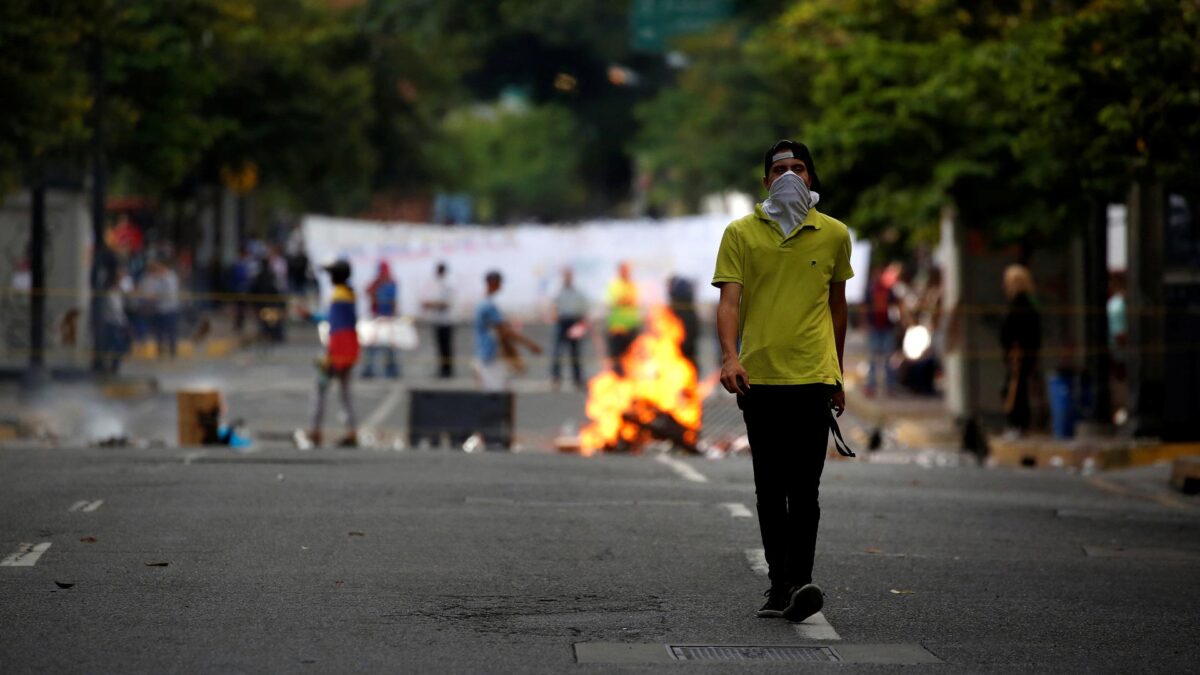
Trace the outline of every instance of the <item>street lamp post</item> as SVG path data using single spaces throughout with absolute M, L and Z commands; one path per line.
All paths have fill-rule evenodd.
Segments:
M 98 372 L 102 371 L 101 354 L 102 348 L 100 311 L 102 300 L 101 293 L 105 285 L 107 257 L 104 236 L 106 216 L 107 162 L 105 146 L 106 140 L 104 124 L 105 102 L 104 50 L 102 36 L 96 34 L 90 60 L 92 82 L 94 95 L 92 152 L 93 168 L 91 199 L 92 231 L 92 254 L 90 278 L 91 295 L 89 324 L 92 337 L 92 371 Z

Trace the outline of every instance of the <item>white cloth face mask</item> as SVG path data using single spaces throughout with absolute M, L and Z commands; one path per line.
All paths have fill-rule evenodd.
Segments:
M 804 220 L 809 210 L 819 202 L 819 194 L 811 191 L 803 179 L 791 170 L 777 177 L 770 187 L 768 198 L 762 205 L 765 213 L 780 224 L 784 231 L 785 236 L 790 235 Z

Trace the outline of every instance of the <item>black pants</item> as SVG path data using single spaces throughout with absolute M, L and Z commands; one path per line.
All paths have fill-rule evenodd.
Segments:
M 617 375 L 624 376 L 622 359 L 630 349 L 638 336 L 638 330 L 620 331 L 609 331 L 607 335 L 607 345 L 610 359 L 612 360 L 612 369 Z
M 739 397 L 751 448 L 760 528 L 772 586 L 787 587 L 811 583 L 817 533 L 820 516 L 819 485 L 826 456 L 829 430 L 830 400 L 834 388 L 825 384 L 802 385 L 761 385 L 755 384 L 747 395 Z
M 1031 358 L 1023 358 L 1015 374 L 1009 366 L 1006 382 L 1005 394 L 1007 403 L 1007 388 L 1015 385 L 1016 389 L 1011 409 L 1006 410 L 1006 419 L 1008 426 L 1025 432 L 1031 427 L 1032 411 L 1030 396 L 1031 392 L 1031 383 L 1036 367 L 1036 360 Z
M 438 376 L 442 378 L 449 378 L 453 377 L 453 335 L 454 329 L 452 325 L 435 325 L 435 339 L 437 344 L 438 358 Z
M 561 367 L 560 360 L 564 346 L 569 354 L 571 362 L 573 380 L 576 385 L 582 387 L 584 383 L 580 358 L 580 339 L 573 339 L 568 336 L 569 329 L 580 321 L 583 317 L 564 317 L 558 319 L 555 332 L 555 342 L 553 347 L 551 373 L 552 377 L 556 382 L 561 380 Z

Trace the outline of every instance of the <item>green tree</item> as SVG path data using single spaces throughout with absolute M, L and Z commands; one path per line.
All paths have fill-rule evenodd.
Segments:
M 691 65 L 680 74 L 675 84 L 637 110 L 638 133 L 631 146 L 656 180 L 648 201 L 663 210 L 677 202 L 692 210 L 706 194 L 732 189 L 756 191 L 761 172 L 755 160 L 770 142 L 785 134 L 787 114 L 782 110 L 793 97 L 787 84 L 792 80 L 771 71 L 777 60 L 750 59 L 735 26 L 716 30 L 704 38 L 684 41 Z
M 1095 199 L 1121 201 L 1132 182 L 1162 181 L 1179 186 L 1197 187 L 1199 179 L 1195 169 L 1200 141 L 1200 5 L 1172 0 L 1095 0 L 1077 11 L 1031 25 L 1016 34 L 1010 44 L 996 47 L 997 60 L 1007 65 L 999 70 L 1016 131 L 1014 146 L 1017 156 L 1028 164 L 1031 180 L 1055 186 L 1056 191 L 1072 190 Z
M 48 162 L 60 162 L 65 155 L 73 154 L 88 136 L 87 115 L 90 105 L 86 75 L 72 58 L 79 46 L 84 28 L 77 16 L 83 2 L 14 0 L 0 4 L 0 91 L 4 92 L 5 104 L 0 107 L 0 196 L 16 187 Z
M 372 120 L 371 100 L 372 88 L 369 70 L 347 55 L 355 33 L 341 12 L 318 0 L 259 0 L 254 7 L 253 18 L 213 55 L 224 78 L 205 105 L 208 115 L 231 120 L 203 158 L 206 180 L 217 180 L 222 169 L 256 166 L 261 185 L 295 208 L 343 213 L 365 205 L 377 156 L 366 135 Z
M 586 197 L 580 177 L 581 136 L 574 117 L 560 106 L 529 107 L 499 104 L 490 106 L 475 106 L 451 113 L 444 121 L 439 186 L 449 192 L 467 192 L 475 198 L 477 214 L 483 221 L 506 222 L 522 219 L 556 220 L 575 216 Z

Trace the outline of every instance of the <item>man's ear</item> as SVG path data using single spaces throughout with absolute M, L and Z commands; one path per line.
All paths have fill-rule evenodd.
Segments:
M 769 185 L 770 185 L 768 176 L 763 176 L 762 181 L 764 189 L 768 189 L 769 191 Z

